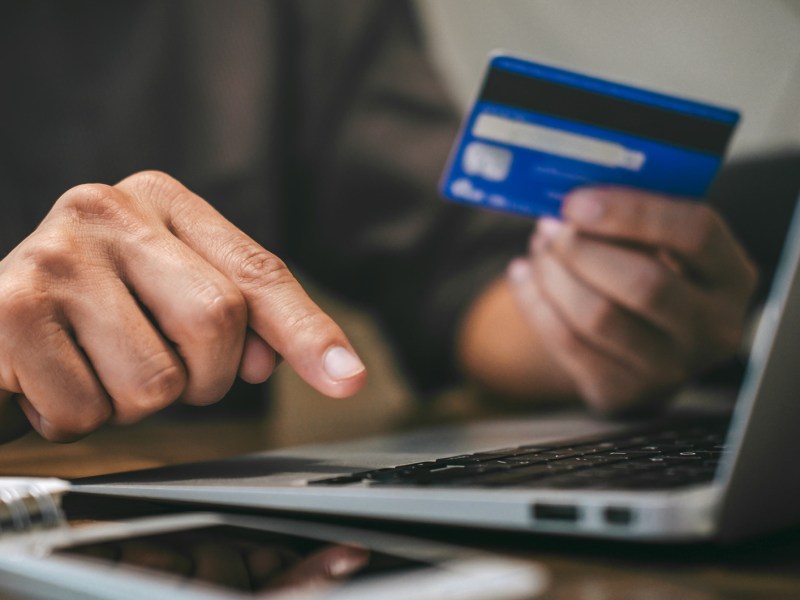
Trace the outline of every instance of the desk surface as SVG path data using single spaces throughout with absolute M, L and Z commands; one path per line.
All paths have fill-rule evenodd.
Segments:
M 800 529 L 732 548 L 700 547 L 663 548 L 529 536 L 464 532 L 434 532 L 435 536 L 466 544 L 474 544 L 538 561 L 549 568 L 552 576 L 552 587 L 543 597 L 549 600 L 635 600 L 800 599 Z M 262 449 L 266 446 L 265 428 L 262 423 L 236 421 L 228 423 L 184 423 L 151 421 L 130 428 L 104 430 L 80 442 L 69 445 L 51 445 L 31 436 L 0 447 L 0 474 L 74 477 L 232 455 Z

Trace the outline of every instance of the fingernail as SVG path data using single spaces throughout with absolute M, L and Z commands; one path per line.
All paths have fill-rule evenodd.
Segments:
M 335 578 L 342 578 L 352 574 L 360 569 L 367 564 L 370 558 L 370 552 L 364 548 L 352 546 L 340 546 L 334 549 L 326 560 L 328 573 Z
M 508 276 L 513 282 L 518 283 L 522 282 L 527 278 L 529 270 L 527 260 L 523 258 L 517 258 L 510 263 L 507 272 Z
M 340 557 L 330 563 L 328 567 L 330 575 L 336 578 L 342 578 L 351 574 L 365 563 L 364 559 L 356 560 L 349 557 Z
M 329 377 L 334 380 L 344 380 L 356 376 L 365 370 L 365 366 L 355 354 L 346 348 L 341 346 L 334 346 L 325 353 L 323 360 L 323 366 L 324 370 Z
M 566 201 L 563 210 L 563 214 L 571 221 L 584 224 L 590 224 L 599 220 L 603 215 L 605 209 L 603 203 L 595 193 L 587 191 L 579 191 L 570 195 Z
M 549 248 L 563 229 L 564 225 L 561 221 L 551 218 L 540 218 L 537 224 L 535 232 L 531 239 L 529 247 L 532 253 L 535 254 L 543 252 Z
M 537 222 L 536 235 L 542 236 L 547 239 L 553 239 L 560 233 L 563 228 L 563 223 L 555 218 L 543 217 Z

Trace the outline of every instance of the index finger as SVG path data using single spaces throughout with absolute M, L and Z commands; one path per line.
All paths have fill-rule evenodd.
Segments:
M 706 204 L 686 199 L 674 198 L 630 188 L 610 187 L 606 188 L 583 188 L 575 191 L 566 198 L 562 211 L 563 218 L 579 231 L 600 237 L 604 237 L 669 251 L 694 271 L 708 278 L 718 279 L 721 274 L 742 273 L 752 269 L 748 257 L 718 213 Z
M 334 397 L 349 397 L 361 388 L 366 378 L 366 370 L 341 328 L 313 302 L 282 261 L 236 227 L 204 200 L 170 177 L 160 174 L 153 174 L 162 190 L 158 196 L 172 232 L 218 270 L 229 277 L 244 295 L 248 310 L 248 326 L 282 356 L 305 381 L 324 394 Z M 139 195 L 143 189 L 153 190 L 153 182 L 144 182 L 142 188 L 130 178 L 118 184 L 134 195 Z

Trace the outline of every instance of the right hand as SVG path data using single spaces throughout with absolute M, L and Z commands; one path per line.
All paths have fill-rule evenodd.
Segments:
M 89 184 L 70 189 L 55 204 L 40 226 L 0 262 L 0 415 L 10 402 L 17 402 L 32 426 L 48 441 L 66 441 L 83 436 L 107 421 L 124 424 L 134 422 L 176 401 L 203 406 L 223 398 L 237 375 L 252 384 L 268 379 L 280 354 L 311 386 L 330 397 L 346 397 L 361 389 L 367 373 L 341 329 L 309 298 L 282 261 L 244 234 L 204 201 L 174 179 L 160 172 L 141 172 L 113 186 Z

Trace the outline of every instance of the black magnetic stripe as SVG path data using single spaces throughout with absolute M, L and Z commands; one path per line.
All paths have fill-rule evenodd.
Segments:
M 636 102 L 499 69 L 491 69 L 480 94 L 480 100 L 532 111 L 609 129 L 682 147 L 721 156 L 724 152 L 733 130 L 734 125 Z

